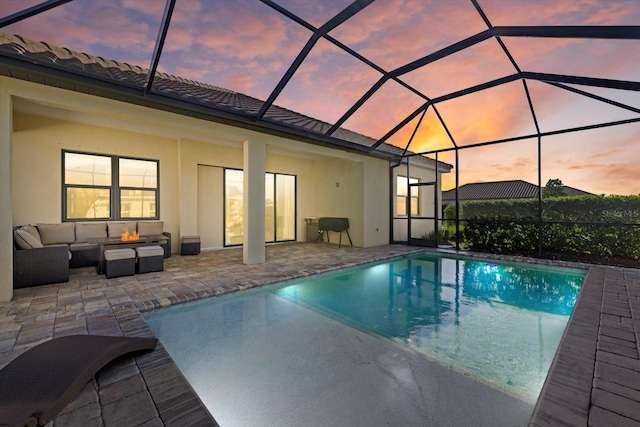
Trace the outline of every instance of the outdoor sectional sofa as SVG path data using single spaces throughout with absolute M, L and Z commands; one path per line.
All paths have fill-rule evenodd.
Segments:
M 19 288 L 68 281 L 70 268 L 98 265 L 100 254 L 100 245 L 96 240 L 108 238 L 117 238 L 126 230 L 132 234 L 135 230 L 141 238 L 153 236 L 163 248 L 165 259 L 171 255 L 171 234 L 163 230 L 163 221 L 107 221 L 105 222 L 67 222 L 59 224 L 40 224 L 14 227 L 14 240 L 13 263 L 14 288 Z

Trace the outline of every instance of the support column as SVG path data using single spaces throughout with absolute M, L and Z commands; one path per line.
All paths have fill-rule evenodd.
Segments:
M 265 175 L 266 145 L 261 141 L 243 141 L 243 168 L 244 172 L 243 189 L 243 264 L 257 264 L 265 262 Z
M 10 301 L 13 295 L 13 257 L 12 208 L 11 185 L 11 151 L 12 129 L 12 106 L 10 94 L 6 88 L 8 84 L 2 82 L 3 77 L 0 77 L 0 301 Z

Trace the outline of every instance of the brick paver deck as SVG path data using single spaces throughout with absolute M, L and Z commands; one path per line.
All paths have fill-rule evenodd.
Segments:
M 534 412 L 530 426 L 640 426 L 640 270 L 606 267 L 591 267 L 582 291 L 566 330 Z
M 295 243 L 267 246 L 267 263 L 249 266 L 242 265 L 242 249 L 203 252 L 197 256 L 174 256 L 165 260 L 165 271 L 112 279 L 96 275 L 94 268 L 73 269 L 68 283 L 16 290 L 13 301 L 0 304 L 0 368 L 32 346 L 55 337 L 74 334 L 154 336 L 140 313 L 152 309 L 214 296 L 422 250 L 415 247 L 392 245 L 366 249 L 324 244 Z M 563 425 L 640 426 L 640 364 L 638 353 L 640 318 L 640 270 L 605 267 L 591 267 L 584 289 L 580 296 L 532 419 L 532 426 Z M 80 394 L 49 426 L 198 426 L 217 425 L 160 343 L 154 352 L 122 358 L 102 369 L 87 385 Z

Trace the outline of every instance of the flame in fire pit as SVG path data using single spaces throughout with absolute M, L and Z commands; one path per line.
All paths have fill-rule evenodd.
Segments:
M 129 233 L 128 228 L 124 228 L 124 230 L 122 234 L 121 235 L 121 240 L 124 241 L 135 241 L 139 240 L 140 236 L 139 235 L 136 231 L 133 231 L 133 233 Z

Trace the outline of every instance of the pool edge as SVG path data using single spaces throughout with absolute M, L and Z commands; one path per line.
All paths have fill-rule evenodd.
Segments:
M 589 270 L 575 306 L 557 350 L 529 423 L 530 427 L 549 425 L 588 425 L 591 395 L 596 359 L 596 353 L 605 278 L 605 267 L 592 266 Z

